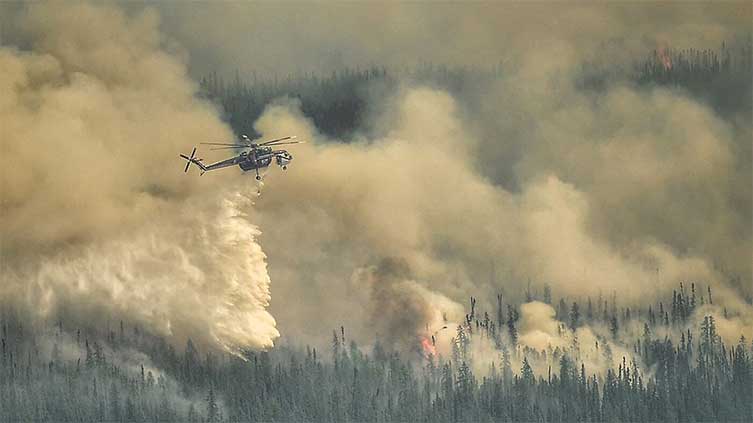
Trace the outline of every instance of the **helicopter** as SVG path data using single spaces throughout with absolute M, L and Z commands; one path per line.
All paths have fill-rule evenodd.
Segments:
M 277 165 L 286 170 L 289 163 L 293 160 L 293 156 L 285 150 L 274 150 L 275 146 L 304 143 L 306 141 L 296 141 L 296 136 L 288 136 L 259 143 L 252 142 L 247 135 L 242 135 L 239 142 L 231 144 L 227 143 L 200 143 L 202 144 L 215 146 L 210 150 L 235 149 L 245 149 L 236 156 L 210 164 L 204 164 L 203 159 L 195 157 L 196 147 L 194 147 L 190 157 L 180 153 L 180 157 L 187 161 L 184 172 L 187 172 L 191 164 L 194 164 L 201 169 L 201 175 L 209 171 L 237 165 L 245 172 L 254 170 L 256 174 L 256 180 L 260 181 L 262 178 L 258 170 L 268 167 L 274 158 Z

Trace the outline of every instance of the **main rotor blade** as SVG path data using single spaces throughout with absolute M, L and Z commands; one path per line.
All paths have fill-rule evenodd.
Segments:
M 213 151 L 216 150 L 235 149 L 240 148 L 254 148 L 251 146 L 234 146 L 230 147 L 217 147 L 211 148 L 209 149 Z
M 291 141 L 287 142 L 280 142 L 272 144 L 264 144 L 264 146 L 277 146 L 282 145 L 297 144 L 306 143 L 306 141 Z
M 250 144 L 240 144 L 234 143 L 236 144 L 222 143 L 209 143 L 203 142 L 199 144 L 208 145 L 229 146 L 239 146 L 241 147 L 246 146 L 250 146 Z
M 289 139 L 293 139 L 297 137 L 295 136 L 286 136 L 286 137 L 275 139 L 256 144 L 259 145 L 266 145 L 280 141 L 288 140 Z

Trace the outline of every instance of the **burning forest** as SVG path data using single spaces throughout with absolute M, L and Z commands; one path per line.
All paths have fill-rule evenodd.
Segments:
M 488 3 L 428 5 L 417 3 L 260 3 L 0 2 L 0 152 L 6 165 L 0 171 L 0 421 L 380 422 L 571 421 L 753 421 L 753 200 L 751 4 L 743 1 L 720 4 L 598 4 Z M 242 172 L 184 173 L 178 154 L 206 142 L 235 143 L 245 133 L 251 139 L 305 139 L 279 167 L 256 178 Z M 208 163 L 249 152 L 232 145 L 225 152 L 199 151 Z

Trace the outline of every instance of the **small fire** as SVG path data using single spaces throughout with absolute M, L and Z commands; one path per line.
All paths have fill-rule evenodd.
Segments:
M 421 336 L 420 341 L 423 355 L 427 359 L 432 360 L 437 354 L 436 347 L 433 342 L 431 338 L 425 336 Z
M 672 63 L 671 58 L 667 52 L 667 49 L 663 47 L 660 47 L 657 52 L 657 54 L 660 60 L 661 61 L 665 71 L 668 71 L 672 69 Z

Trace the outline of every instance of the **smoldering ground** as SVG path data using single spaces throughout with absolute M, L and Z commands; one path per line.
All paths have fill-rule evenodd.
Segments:
M 44 262 L 42 269 L 69 265 L 56 286 L 42 278 L 38 292 L 3 297 L 33 303 L 40 297 L 55 305 L 62 297 L 147 322 L 160 333 L 185 333 L 224 345 L 269 346 L 277 334 L 272 316 L 265 311 L 269 286 L 254 224 L 265 229 L 259 238 L 269 256 L 273 289 L 271 312 L 290 341 L 323 344 L 330 329 L 344 324 L 351 338 L 369 344 L 377 335 L 400 349 L 410 350 L 417 336 L 463 319 L 460 305 L 471 293 L 480 299 L 479 309 L 492 310 L 496 292 L 505 291 L 514 303 L 526 280 L 550 284 L 558 295 L 573 297 L 618 292 L 624 301 L 637 303 L 669 292 L 681 280 L 711 285 L 735 316 L 750 316 L 750 185 L 750 160 L 743 153 L 750 122 L 729 118 L 677 89 L 638 89 L 617 75 L 600 91 L 584 91 L 576 84 L 584 62 L 624 63 L 661 45 L 714 46 L 739 34 L 749 38 L 750 4 L 740 3 L 717 8 L 658 5 L 639 9 L 623 5 L 559 7 L 560 14 L 545 11 L 549 5 L 475 5 L 461 10 L 446 5 L 428 13 L 421 5 L 393 5 L 376 14 L 372 5 L 337 8 L 344 26 L 331 26 L 332 15 L 307 14 L 307 25 L 277 25 L 300 17 L 309 5 L 226 5 L 159 5 L 164 21 L 152 10 L 129 4 L 129 15 L 110 7 L 78 5 L 71 11 L 42 4 L 29 8 L 18 26 L 31 51 L 4 50 L 6 91 L 19 94 L 4 99 L 3 151 L 15 166 L 3 170 L 4 260 L 18 275 L 18 286 L 32 286 L 22 264 Z M 281 99 L 270 105 L 255 126 L 263 135 L 294 134 L 310 142 L 290 149 L 296 158 L 287 174 L 271 174 L 255 207 L 248 207 L 246 181 L 230 170 L 187 181 L 173 164 L 175 155 L 199 141 L 233 137 L 210 104 L 197 100 L 187 72 L 246 70 L 303 69 L 374 62 L 398 66 L 416 57 L 440 63 L 502 64 L 504 78 L 473 93 L 450 94 L 440 89 L 406 83 L 397 92 L 378 95 L 368 131 L 345 141 L 324 137 L 293 99 Z M 55 148 L 36 148 L 53 133 L 67 160 L 61 163 Z M 379 272 L 384 259 L 405 263 L 401 272 Z M 94 284 L 84 271 L 117 275 Z M 234 225 L 216 228 L 214 224 L 229 214 Z M 162 297 L 142 312 L 134 305 Z M 729 284 L 732 273 L 746 279 L 741 285 Z M 249 54 L 238 42 L 250 39 L 254 50 Z M 88 17 L 86 25 L 76 25 L 72 15 Z M 373 30 L 364 30 L 363 19 L 376 22 Z M 448 351 L 447 338 L 437 344 Z

